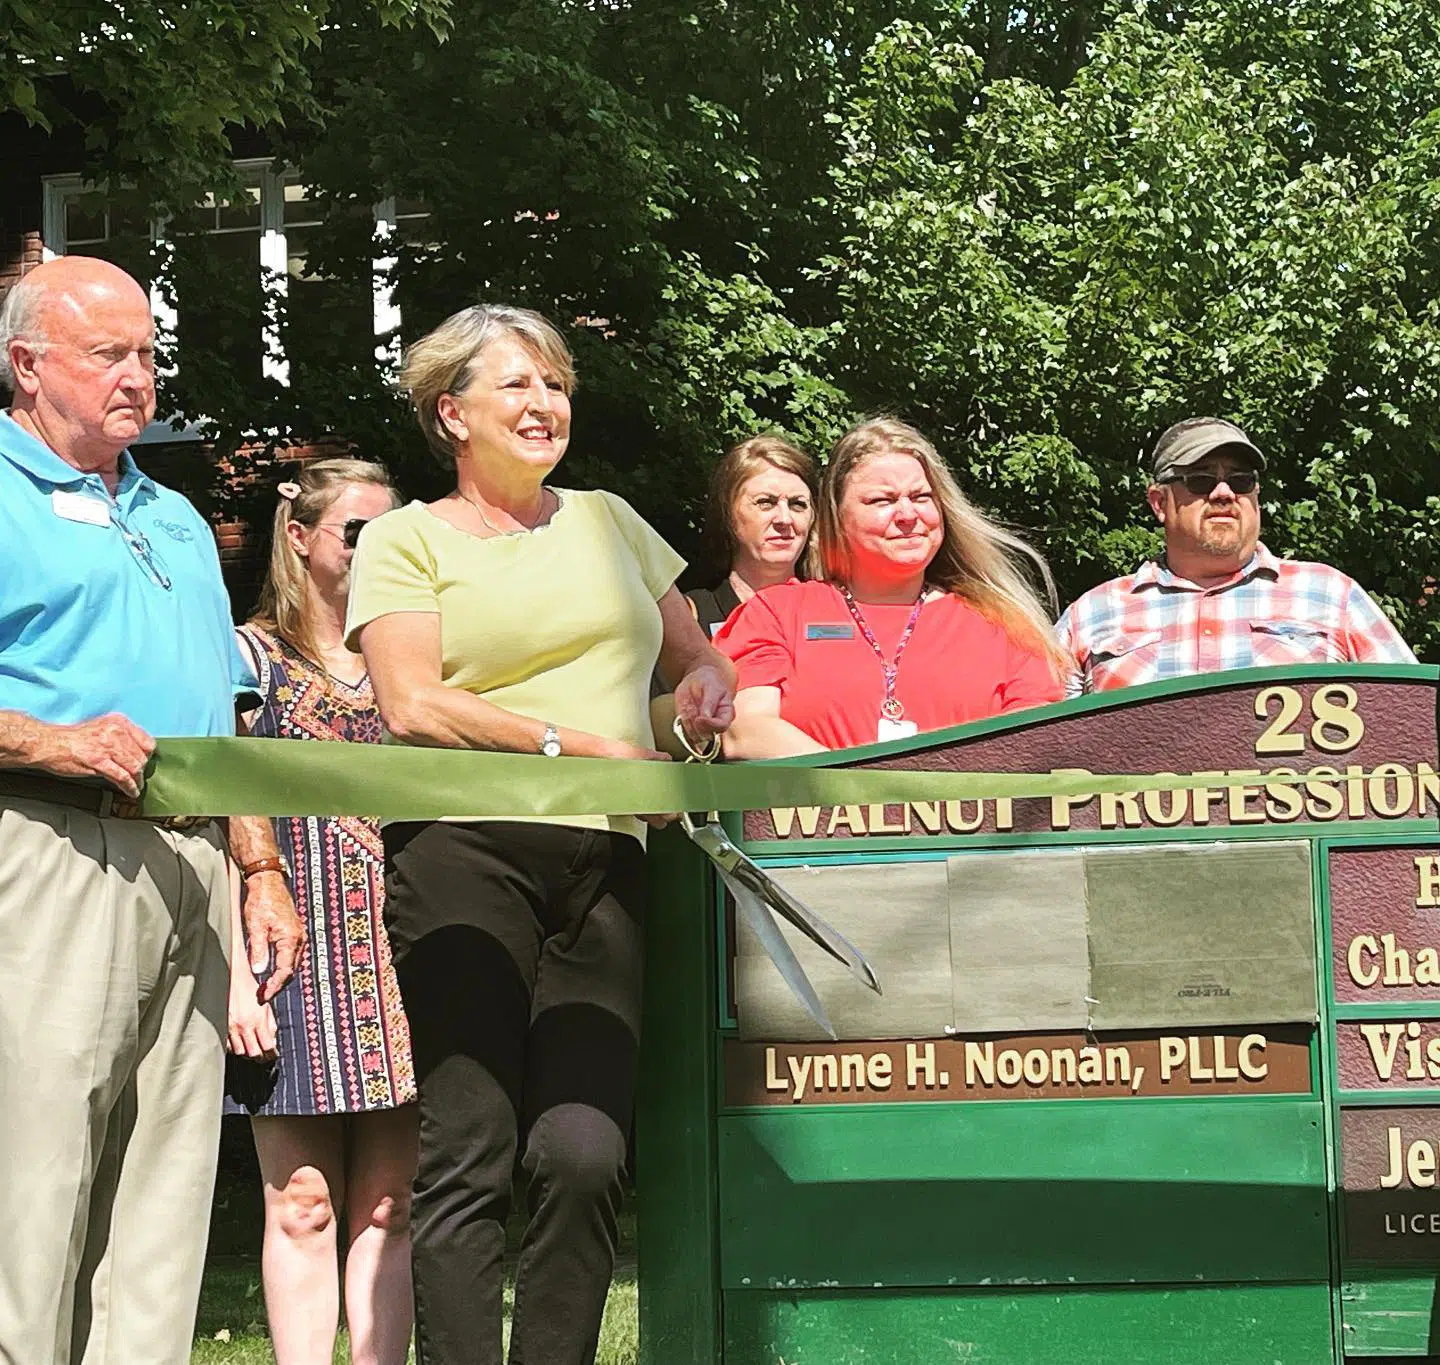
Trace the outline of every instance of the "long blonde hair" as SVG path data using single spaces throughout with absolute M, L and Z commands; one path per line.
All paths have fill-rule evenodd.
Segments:
M 1004 628 L 1017 643 L 1044 656 L 1061 678 L 1073 665 L 1052 629 L 1059 602 L 1053 578 L 1044 557 L 1023 539 L 986 516 L 967 499 L 933 445 L 914 428 L 893 417 L 881 416 L 855 425 L 836 443 L 822 476 L 817 504 L 816 531 L 809 552 L 810 576 L 839 584 L 849 581 L 850 556 L 841 525 L 840 508 L 848 478 L 867 457 L 896 453 L 912 456 L 923 469 L 942 516 L 942 543 L 926 571 L 926 583 L 961 597 Z M 1034 585 L 1031 570 L 1043 585 L 1050 610 Z
M 292 520 L 310 528 L 316 525 L 347 485 L 371 484 L 388 489 L 394 505 L 399 501 L 387 470 L 378 463 L 349 458 L 328 458 L 304 464 L 293 482 L 281 484 L 272 526 L 272 541 L 266 578 L 251 623 L 286 641 L 313 662 L 320 663 L 313 627 L 308 614 L 307 572 L 302 559 L 291 544 L 286 530 Z

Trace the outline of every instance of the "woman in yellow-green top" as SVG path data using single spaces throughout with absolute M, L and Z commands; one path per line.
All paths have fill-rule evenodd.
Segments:
M 386 922 L 413 1042 L 422 1136 L 411 1218 L 419 1358 L 429 1365 L 502 1365 L 503 1242 L 516 1154 L 527 1171 L 529 1216 L 517 1268 L 510 1354 L 511 1365 L 585 1365 L 593 1360 L 615 1253 L 617 1215 L 636 1071 L 644 911 L 643 822 L 630 816 L 544 821 L 467 820 L 461 811 L 452 820 L 386 825 Z M 406 744 L 658 760 L 647 709 L 652 668 L 678 678 L 675 708 L 692 744 L 704 744 L 733 719 L 734 669 L 707 641 L 674 583 L 683 561 L 620 497 L 546 486 L 569 441 L 573 361 L 559 333 L 537 313 L 480 305 L 457 313 L 409 350 L 402 377 L 431 450 L 457 473 L 455 492 L 431 504 L 415 503 L 370 522 L 354 557 L 346 636 L 361 649 L 389 739 Z

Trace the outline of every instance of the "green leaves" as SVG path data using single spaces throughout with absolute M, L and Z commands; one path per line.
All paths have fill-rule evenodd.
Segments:
M 1009 76 L 974 89 L 965 44 L 976 32 L 962 13 L 933 22 L 923 35 L 901 23 L 878 35 L 841 115 L 832 204 L 846 222 L 841 244 L 822 257 L 822 278 L 835 290 L 842 386 L 864 406 L 897 402 L 946 445 L 974 495 L 1043 536 L 1069 591 L 1134 567 L 1136 552 L 1155 543 L 1139 459 L 1160 429 L 1183 416 L 1215 411 L 1243 422 L 1269 454 L 1267 538 L 1278 551 L 1335 561 L 1388 596 L 1405 628 L 1420 642 L 1436 633 L 1425 582 L 1440 566 L 1424 527 L 1440 482 L 1436 445 L 1433 190 L 1436 180 L 1434 115 L 1412 91 L 1440 57 L 1440 34 L 1388 3 L 1291 5 L 1249 25 L 1255 7 L 1232 2 L 1191 7 L 1183 24 L 1149 7 L 1121 10 L 1094 32 L 1087 60 L 1063 84 Z M 909 59 L 918 46 L 937 54 L 930 65 Z
M 1180 8 L 1141 0 L 1013 6 L 974 0 L 653 0 L 642 6 L 462 0 L 210 0 L 139 7 L 126 42 L 99 27 L 108 8 L 0 0 L 0 84 L 28 119 L 79 119 L 69 88 L 101 99 L 90 121 L 93 172 L 136 181 L 146 202 L 176 203 L 227 185 L 228 133 L 241 120 L 261 126 L 327 208 L 311 246 L 334 279 L 369 280 L 371 245 L 345 215 L 388 194 L 429 205 L 430 217 L 397 244 L 393 280 L 408 339 L 475 297 L 530 303 L 568 327 L 584 377 L 566 478 L 615 486 L 686 549 L 708 466 L 727 444 L 758 429 L 781 428 L 821 451 L 859 413 L 897 410 L 935 438 L 973 497 L 1044 543 L 1067 594 L 1133 567 L 1160 544 L 1144 498 L 1144 454 L 1165 425 L 1207 411 L 1239 420 L 1266 450 L 1265 537 L 1276 551 L 1338 563 L 1383 597 L 1413 641 L 1440 655 L 1440 621 L 1427 582 L 1439 575 L 1440 447 L 1440 16 L 1406 0 L 1197 0 Z M 311 379 L 285 393 L 215 361 L 225 347 L 180 357 L 184 401 L 233 434 L 264 425 L 284 435 L 342 431 L 421 491 L 434 476 L 405 409 L 356 354 L 342 314 L 293 302 L 279 321 Z M 249 303 L 216 291 L 214 314 L 243 329 Z
M 312 109 L 308 64 L 324 31 L 348 21 L 340 0 L 155 0 L 119 7 L 101 0 L 69 0 L 62 4 L 39 4 L 32 0 L 0 0 L 0 98 L 31 122 L 54 128 L 82 126 L 89 157 L 83 169 L 93 181 L 131 184 L 153 207 L 182 209 L 198 195 L 227 181 L 231 131 L 245 124 L 260 128 Z M 449 0 L 372 0 L 361 8 L 392 25 L 423 23 L 436 33 L 443 33 Z

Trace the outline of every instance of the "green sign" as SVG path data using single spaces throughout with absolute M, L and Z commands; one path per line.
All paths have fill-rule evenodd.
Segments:
M 657 838 L 639 1135 L 641 1350 L 646 1365 L 927 1365 L 953 1361 L 1266 1365 L 1428 1354 L 1440 1337 L 1440 802 L 1435 669 L 1310 667 L 1223 675 L 1125 691 L 866 751 L 850 767 L 879 776 L 934 774 L 936 786 L 834 804 L 799 799 L 753 805 L 732 822 L 748 853 L 864 951 L 886 989 L 878 999 L 797 935 L 791 941 L 840 1036 L 825 1040 L 725 905 L 704 862 L 678 838 Z M 1059 774 L 1080 784 L 1065 792 L 953 796 L 942 783 L 956 773 Z M 1130 786 L 1086 774 L 1144 774 Z

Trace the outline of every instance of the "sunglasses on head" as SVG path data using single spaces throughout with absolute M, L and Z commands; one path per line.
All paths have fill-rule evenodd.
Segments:
M 1254 491 L 1258 486 L 1259 476 L 1255 470 L 1238 470 L 1224 475 L 1201 471 L 1196 471 L 1168 476 L 1160 481 L 1167 484 L 1183 484 L 1190 494 L 1207 498 L 1223 481 L 1235 494 L 1245 495 Z
M 325 523 L 319 523 L 318 528 L 337 535 L 342 541 L 345 547 L 352 550 L 356 548 L 361 531 L 368 522 L 369 518 L 349 518 L 339 528 L 333 524 Z

